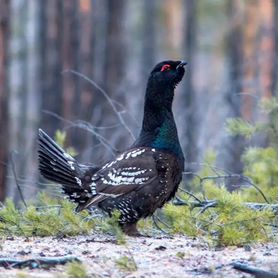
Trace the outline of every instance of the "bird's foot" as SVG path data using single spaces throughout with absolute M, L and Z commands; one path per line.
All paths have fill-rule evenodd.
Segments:
M 143 236 L 137 229 L 136 224 L 138 223 L 127 223 L 122 225 L 122 229 L 125 234 L 129 236 L 135 237 L 139 237 Z

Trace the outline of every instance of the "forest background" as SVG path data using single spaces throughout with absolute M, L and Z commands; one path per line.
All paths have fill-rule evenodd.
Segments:
M 274 123 L 269 114 L 263 112 L 261 103 L 267 100 L 273 104 L 278 96 L 278 1 L 266 0 L 224 1 L 216 0 L 197 1 L 193 0 L 117 0 L 49 0 L 45 1 L 29 0 L 0 0 L 0 201 L 10 196 L 16 203 L 21 199 L 15 180 L 15 174 L 26 199 L 31 198 L 38 192 L 55 190 L 40 179 L 37 167 L 37 130 L 42 127 L 50 136 L 60 139 L 65 135 L 56 131 L 66 131 L 65 145 L 74 148 L 78 161 L 99 164 L 103 163 L 128 146 L 139 133 L 143 112 L 144 94 L 147 78 L 153 66 L 161 60 L 182 59 L 187 61 L 186 77 L 177 90 L 174 103 L 174 112 L 182 145 L 186 158 L 186 171 L 198 172 L 208 152 L 213 151 L 215 155 L 215 165 L 231 173 L 242 174 L 245 168 L 243 156 L 248 147 L 268 148 L 274 141 L 267 132 L 254 132 L 246 139 L 243 133 L 257 123 L 270 126 Z M 241 128 L 244 132 L 228 132 L 229 118 L 237 118 L 237 131 Z M 234 181 L 227 185 L 231 191 L 242 185 Z M 110 98 L 115 109 L 99 89 L 99 85 Z M 277 162 L 277 144 L 274 159 L 270 164 Z

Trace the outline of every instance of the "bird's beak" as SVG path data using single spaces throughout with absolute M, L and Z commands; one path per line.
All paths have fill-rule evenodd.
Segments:
M 187 65 L 187 62 L 183 61 L 181 61 L 179 65 L 178 64 L 177 68 L 181 67 L 185 67 L 183 66 Z

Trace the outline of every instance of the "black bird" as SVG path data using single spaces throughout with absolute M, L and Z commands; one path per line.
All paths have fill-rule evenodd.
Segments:
M 89 167 L 80 164 L 60 147 L 43 131 L 39 129 L 39 168 L 42 175 L 46 178 L 61 184 L 64 192 L 74 202 L 78 204 L 76 210 L 80 211 L 91 206 L 97 206 L 111 215 L 114 210 L 118 210 L 120 214 L 119 223 L 126 234 L 135 236 L 139 234 L 137 230 L 136 225 L 139 219 L 152 215 L 156 209 L 161 207 L 174 196 L 181 180 L 184 167 L 184 157 L 178 137 L 177 130 L 172 110 L 172 104 L 174 96 L 174 89 L 184 76 L 186 62 L 182 61 L 163 61 L 155 66 L 150 75 L 146 88 L 143 123 L 139 137 L 132 145 L 114 159 L 99 167 Z

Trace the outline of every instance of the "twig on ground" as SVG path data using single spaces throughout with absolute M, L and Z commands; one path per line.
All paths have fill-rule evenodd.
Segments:
M 165 234 L 169 234 L 168 232 L 161 228 L 157 222 L 157 221 L 161 223 L 169 229 L 171 228 L 168 224 L 161 220 L 157 215 L 153 215 L 152 218 L 154 224 L 156 228 Z
M 217 201 L 213 200 L 211 201 L 206 201 L 207 205 L 206 203 L 198 213 L 196 216 L 197 217 L 201 214 L 205 212 L 208 208 L 216 207 L 217 203 Z
M 192 197 L 197 201 L 201 203 L 202 201 L 198 198 L 192 193 L 184 189 L 180 188 L 179 189 L 179 190 L 187 194 Z
M 235 262 L 234 264 L 233 262 L 233 268 L 234 268 L 240 271 L 253 275 L 257 278 L 278 278 L 278 273 L 276 272 L 267 271 L 257 268 L 250 266 L 244 263 L 239 262 Z
M 51 267 L 53 267 L 57 265 L 63 265 L 69 262 L 74 262 L 72 261 L 81 262 L 77 257 L 71 256 L 64 256 L 62 257 L 41 257 L 28 259 L 24 260 L 9 258 L 0 258 L 0 265 L 1 267 L 10 268 L 23 268 L 28 267 L 32 269 L 38 268 L 42 268 L 47 269 Z
M 214 176 L 208 176 L 202 177 L 195 173 L 191 172 L 183 172 L 184 175 L 192 175 L 196 177 L 200 180 L 200 185 L 203 190 L 203 183 L 205 180 L 209 180 L 226 179 L 237 178 L 242 180 L 246 182 L 250 185 L 254 187 L 261 195 L 266 202 L 266 203 L 270 203 L 261 189 L 248 177 L 241 174 L 234 174 L 230 173 L 225 175 L 222 175 L 218 174 Z M 204 197 L 205 199 L 205 195 L 203 192 Z
M 247 182 L 257 190 L 262 196 L 267 203 L 269 203 L 269 202 L 262 190 L 256 185 L 255 184 L 251 179 L 251 178 L 244 176 L 243 176 L 245 181 Z
M 186 206 L 190 206 L 193 208 L 198 208 L 196 207 L 202 208 L 200 212 L 201 213 L 202 213 L 209 208 L 216 207 L 218 206 L 218 200 L 207 200 L 199 202 L 200 201 L 184 201 L 179 199 L 178 201 L 174 200 L 173 203 L 173 204 L 177 206 L 181 206 L 185 205 Z M 245 202 L 242 204 L 251 209 L 256 210 L 271 209 L 275 215 L 278 215 L 278 204 L 273 204 L 257 203 Z
M 220 265 L 212 267 L 212 268 L 207 267 L 195 268 L 191 270 L 187 271 L 188 272 L 195 273 L 197 275 L 204 274 L 208 275 L 213 273 L 216 270 L 218 270 L 225 267 L 229 265 L 232 265 L 230 264 L 220 264 Z
M 179 206 L 186 205 L 184 206 L 188 205 L 188 203 L 180 198 L 181 197 L 175 196 L 175 198 L 172 202 L 174 205 Z
M 21 189 L 20 185 L 18 181 L 17 174 L 15 168 L 15 166 L 13 158 L 14 152 L 12 152 L 10 156 L 11 160 L 12 169 L 14 177 L 18 191 L 21 199 L 25 207 L 27 207 L 27 205 L 24 198 L 23 193 Z

